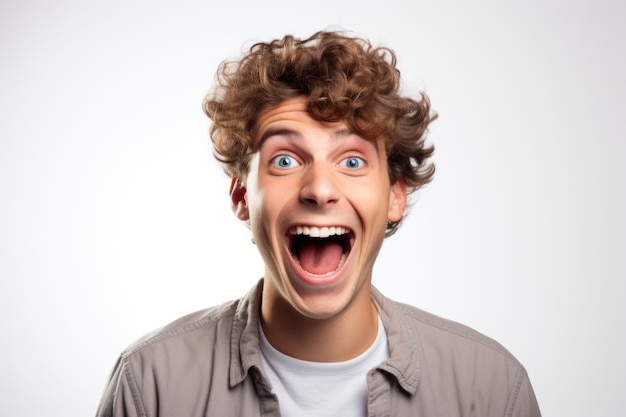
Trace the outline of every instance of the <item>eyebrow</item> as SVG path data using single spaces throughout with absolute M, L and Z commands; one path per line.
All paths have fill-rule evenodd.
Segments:
M 261 147 L 264 141 L 268 138 L 272 136 L 297 136 L 296 132 L 290 129 L 284 128 L 273 128 L 266 130 L 260 138 L 258 142 L 258 148 L 262 148 Z
M 276 127 L 278 128 L 271 128 L 265 131 L 261 136 L 258 142 L 257 150 L 261 148 L 263 144 L 266 139 L 272 136 L 290 136 L 295 137 L 299 136 L 298 132 L 288 128 Z M 336 139 L 340 139 L 349 135 L 354 134 L 354 132 L 348 129 L 343 128 L 335 131 L 331 133 L 331 138 Z

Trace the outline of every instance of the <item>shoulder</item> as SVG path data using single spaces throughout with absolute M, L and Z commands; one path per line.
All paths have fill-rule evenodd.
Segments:
M 498 370 L 505 374 L 520 374 L 524 373 L 523 367 L 515 357 L 501 344 L 492 338 L 468 326 L 436 315 L 407 304 L 391 300 L 377 291 L 373 294 L 375 301 L 379 304 L 382 318 L 388 333 L 390 348 L 400 348 L 398 352 L 411 352 L 412 359 L 420 363 L 423 370 L 429 369 L 433 366 L 447 366 L 473 374 L 481 369 Z
M 180 343 L 188 343 L 193 340 L 210 339 L 217 337 L 218 333 L 225 332 L 230 333 L 230 324 L 233 320 L 241 300 L 235 300 L 223 304 L 194 312 L 181 317 L 160 328 L 148 333 L 137 340 L 127 347 L 122 353 L 122 357 L 125 358 L 138 355 L 151 350 L 165 348 L 170 345 L 176 345 Z
M 419 335 L 423 342 L 433 343 L 442 342 L 454 342 L 462 345 L 466 344 L 479 346 L 498 355 L 513 358 L 509 351 L 502 345 L 492 338 L 468 326 L 452 320 L 447 319 L 420 309 L 410 305 L 394 301 L 392 302 L 396 310 L 403 318 L 406 324 L 419 331 Z
M 457 395 L 453 402 L 461 409 L 476 415 L 503 415 L 539 415 L 537 404 L 525 368 L 505 347 L 495 340 L 465 325 L 438 316 L 409 305 L 391 300 L 374 291 L 374 299 L 378 306 L 389 339 L 390 357 L 385 370 L 396 376 L 401 386 L 408 392 L 416 395 L 417 403 L 428 404 L 435 410 L 443 410 L 449 408 L 451 396 Z
M 161 400 L 180 408 L 194 403 L 194 395 L 201 390 L 208 394 L 212 375 L 220 375 L 226 381 L 232 323 L 241 301 L 233 301 L 218 306 L 191 313 L 174 321 L 159 329 L 147 334 L 126 348 L 119 357 L 109 377 L 97 415 L 101 416 L 122 415 L 153 415 Z

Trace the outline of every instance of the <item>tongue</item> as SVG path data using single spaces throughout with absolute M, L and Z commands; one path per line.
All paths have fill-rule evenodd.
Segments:
M 339 242 L 331 240 L 317 241 L 311 240 L 307 240 L 299 245 L 299 251 L 298 256 L 301 267 L 305 270 L 313 274 L 322 275 L 336 270 L 339 264 L 343 251 L 343 247 Z

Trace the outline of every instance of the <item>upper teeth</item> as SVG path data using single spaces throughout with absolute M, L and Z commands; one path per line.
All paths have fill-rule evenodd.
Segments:
M 348 229 L 344 227 L 338 226 L 325 227 L 303 226 L 293 226 L 289 231 L 290 234 L 295 235 L 306 235 L 311 237 L 326 238 L 333 235 L 342 235 L 348 233 Z

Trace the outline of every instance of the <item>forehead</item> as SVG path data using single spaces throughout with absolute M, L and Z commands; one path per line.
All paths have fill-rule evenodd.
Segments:
M 306 100 L 302 97 L 298 97 L 286 100 L 275 106 L 265 110 L 260 114 L 256 121 L 254 128 L 255 137 L 270 125 L 277 122 L 292 120 L 303 120 L 301 119 L 311 118 L 306 109 Z
M 253 130 L 253 145 L 254 149 L 258 149 L 263 140 L 272 133 L 282 130 L 288 130 L 297 127 L 303 129 L 330 128 L 347 131 L 346 125 L 340 122 L 335 123 L 323 122 L 313 119 L 307 109 L 305 97 L 295 97 L 284 101 L 277 105 L 261 112 L 254 125 Z
M 357 138 L 361 141 L 368 142 L 373 146 L 381 159 L 385 159 L 387 155 L 385 144 L 385 140 L 382 136 L 375 140 L 366 139 L 352 131 L 344 121 L 332 122 L 321 121 L 313 118 L 307 109 L 307 101 L 305 97 L 301 96 L 288 99 L 273 107 L 263 110 L 259 115 L 253 127 L 252 134 L 252 152 L 258 152 L 265 139 L 277 133 L 285 133 L 313 129 L 318 129 L 323 130 L 327 133 L 332 130 L 332 136 L 336 138 L 349 138 L 353 139 Z

